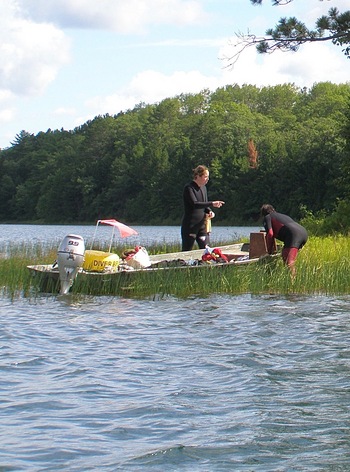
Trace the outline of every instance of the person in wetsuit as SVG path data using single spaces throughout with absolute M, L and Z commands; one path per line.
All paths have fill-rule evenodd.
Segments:
M 193 179 L 190 183 L 186 184 L 183 191 L 184 213 L 181 227 L 182 251 L 188 251 L 192 250 L 195 242 L 197 242 L 199 248 L 203 250 L 208 242 L 209 234 L 206 228 L 206 218 L 213 218 L 215 215 L 210 207 L 219 208 L 225 203 L 222 201 L 208 201 L 206 185 L 209 180 L 209 171 L 207 167 L 203 165 L 198 165 L 193 171 Z
M 305 244 L 307 242 L 308 236 L 306 229 L 304 227 L 297 223 L 290 217 L 284 214 L 277 212 L 271 204 L 264 204 L 261 208 L 261 214 L 263 217 L 263 223 L 266 233 L 267 249 L 270 254 L 273 252 L 275 238 L 283 242 L 284 246 L 282 250 L 282 258 L 285 264 L 291 269 L 292 275 L 295 275 L 295 264 L 298 252 Z

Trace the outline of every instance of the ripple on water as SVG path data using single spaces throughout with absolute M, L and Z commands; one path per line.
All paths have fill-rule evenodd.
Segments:
M 350 462 L 349 431 L 350 358 L 348 317 L 350 298 L 252 296 L 214 296 L 204 299 L 126 300 L 114 297 L 86 298 L 39 298 L 33 301 L 23 299 L 12 302 L 0 300 L 2 323 L 0 330 L 0 380 L 1 394 L 0 469 L 5 470 L 202 470 L 293 471 L 345 470 Z

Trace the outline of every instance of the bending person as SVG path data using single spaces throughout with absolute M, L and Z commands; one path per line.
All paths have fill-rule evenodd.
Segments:
M 182 249 L 184 251 L 192 250 L 195 242 L 197 242 L 199 248 L 204 249 L 209 242 L 209 233 L 206 224 L 207 217 L 212 218 L 216 216 L 210 207 L 219 208 L 225 203 L 222 201 L 208 201 L 206 185 L 209 180 L 209 171 L 207 167 L 203 165 L 198 165 L 193 171 L 193 179 L 190 183 L 186 184 L 183 191 L 184 213 L 181 227 Z
M 273 206 L 269 204 L 264 204 L 261 208 L 261 214 L 263 217 L 263 224 L 267 234 L 267 249 L 270 254 L 273 252 L 275 238 L 283 242 L 284 246 L 282 250 L 282 258 L 284 262 L 290 269 L 293 276 L 295 275 L 295 264 L 298 252 L 304 245 L 307 241 L 308 237 L 307 231 L 304 227 L 297 223 L 290 217 L 284 214 L 276 212 Z

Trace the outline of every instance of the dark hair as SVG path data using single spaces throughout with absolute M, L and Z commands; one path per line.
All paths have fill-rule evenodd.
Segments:
M 276 211 L 274 207 L 272 205 L 268 204 L 263 204 L 260 210 L 261 215 L 264 216 L 265 216 L 275 211 Z
M 208 167 L 204 165 L 198 165 L 197 167 L 193 169 L 193 177 L 199 176 L 201 177 L 205 172 L 209 171 Z

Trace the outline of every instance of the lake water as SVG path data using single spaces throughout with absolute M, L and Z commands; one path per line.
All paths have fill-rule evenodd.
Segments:
M 68 234 L 78 234 L 82 236 L 88 244 L 93 240 L 97 240 L 103 243 L 109 244 L 113 235 L 112 227 L 105 225 L 98 225 L 97 231 L 95 226 L 88 225 L 80 226 L 58 225 L 0 225 L 0 243 L 27 242 L 39 243 L 47 241 L 57 241 L 58 243 Z M 141 245 L 146 246 L 150 244 L 181 242 L 180 229 L 178 226 L 132 226 L 138 233 L 138 235 L 121 240 L 117 229 L 112 241 L 126 241 L 131 247 L 135 245 Z M 213 227 L 212 238 L 213 241 L 235 241 L 243 237 L 248 237 L 250 232 L 255 231 L 260 231 L 261 227 L 249 227 L 223 226 L 223 227 Z
M 249 295 L 232 296 L 215 294 L 206 298 L 134 300 L 116 297 L 49 296 L 44 294 L 33 299 L 0 299 L 1 324 L 0 329 L 0 471 L 185 471 L 194 472 L 235 471 L 350 471 L 350 297 Z M 42 227 L 37 235 L 26 233 L 30 239 L 44 237 Z M 10 237 L 21 232 L 13 225 Z M 61 238 L 56 226 L 54 235 Z

